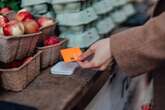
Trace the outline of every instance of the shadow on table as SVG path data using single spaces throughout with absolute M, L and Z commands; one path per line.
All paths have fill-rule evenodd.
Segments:
M 2 101 L 0 101 L 0 110 L 39 110 L 37 109 L 36 108 L 27 106 L 14 103 L 10 102 Z

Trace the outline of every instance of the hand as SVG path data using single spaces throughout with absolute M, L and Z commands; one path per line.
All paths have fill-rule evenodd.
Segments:
M 79 57 L 79 62 L 78 62 L 82 68 L 88 68 L 101 70 L 101 71 L 106 69 L 109 65 L 110 64 L 112 63 L 112 57 L 110 49 L 110 38 L 106 38 L 106 39 L 101 40 L 92 45 L 90 48 Z M 85 59 L 88 58 L 90 56 L 92 55 L 93 55 L 93 56 L 92 60 L 89 61 Z

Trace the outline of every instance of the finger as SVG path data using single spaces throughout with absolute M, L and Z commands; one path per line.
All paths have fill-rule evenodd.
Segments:
M 97 68 L 97 69 L 103 65 L 101 64 L 104 64 L 104 62 L 102 63 L 98 63 L 101 61 L 96 61 L 99 59 L 95 58 L 97 56 L 94 56 L 92 60 L 88 61 L 89 60 L 81 61 L 78 62 L 81 67 L 84 68 Z
M 96 67 L 93 62 L 85 61 L 83 62 L 78 62 L 81 67 L 84 68 L 95 68 Z
M 85 59 L 93 54 L 94 54 L 94 50 L 92 49 L 88 49 L 88 50 L 79 56 L 78 60 L 80 61 L 85 60 Z

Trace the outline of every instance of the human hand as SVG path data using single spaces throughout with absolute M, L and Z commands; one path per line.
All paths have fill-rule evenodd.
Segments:
M 108 38 L 98 41 L 95 43 L 85 52 L 79 57 L 79 62 L 78 62 L 82 68 L 86 68 L 97 69 L 102 71 L 106 69 L 109 65 L 113 63 L 112 61 L 112 57 L 110 49 L 110 38 Z M 90 61 L 86 59 L 90 56 L 92 56 L 93 54 L 93 58 Z

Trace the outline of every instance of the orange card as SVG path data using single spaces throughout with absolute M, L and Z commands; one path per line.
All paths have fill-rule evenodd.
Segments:
M 64 62 L 71 62 L 78 61 L 78 57 L 82 54 L 82 50 L 81 52 L 80 48 L 69 48 L 67 49 L 63 49 L 61 50 L 61 54 L 64 60 Z

